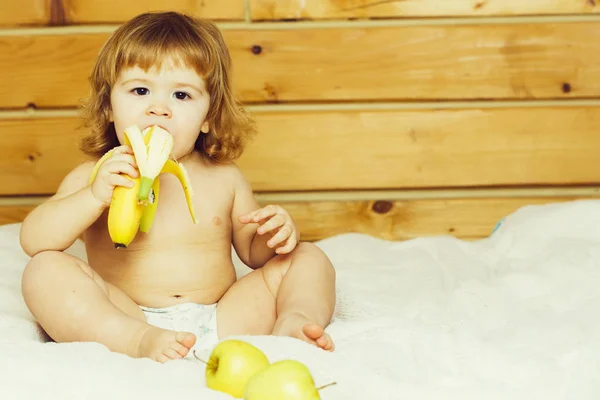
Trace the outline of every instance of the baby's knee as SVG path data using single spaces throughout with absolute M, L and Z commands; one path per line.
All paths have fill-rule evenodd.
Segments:
M 24 294 L 29 291 L 54 280 L 57 275 L 66 274 L 70 272 L 69 264 L 75 264 L 88 275 L 93 278 L 93 271 L 87 264 L 76 258 L 66 253 L 60 251 L 48 250 L 35 254 L 30 260 L 26 266 L 22 275 L 22 289 Z
M 64 253 L 57 251 L 50 250 L 46 251 L 43 251 L 36 254 L 32 257 L 26 266 L 24 273 L 28 275 L 41 273 L 48 268 L 51 268 L 56 265 L 64 262 Z
M 314 265 L 321 268 L 325 269 L 329 271 L 335 275 L 335 270 L 333 265 L 330 260 L 322 249 L 313 243 L 309 242 L 302 242 L 297 245 L 295 250 L 298 253 L 296 257 L 298 258 L 302 258 L 304 262 L 309 262 Z
M 54 266 L 59 264 L 61 260 L 62 252 L 54 251 L 43 251 L 36 254 L 30 259 L 23 272 L 21 281 L 23 294 L 26 297 L 35 292 L 38 287 L 46 282 L 49 275 L 54 273 Z
M 294 252 L 308 256 L 320 258 L 327 258 L 324 252 L 317 246 L 311 242 L 299 242 L 294 250 Z

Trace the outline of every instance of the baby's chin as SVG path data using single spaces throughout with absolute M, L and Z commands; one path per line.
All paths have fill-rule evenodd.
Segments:
M 184 150 L 182 149 L 177 149 L 175 144 L 172 154 L 171 158 L 174 158 L 175 160 L 182 161 L 189 160 L 194 154 L 194 150 L 196 150 L 192 147 L 191 149 Z

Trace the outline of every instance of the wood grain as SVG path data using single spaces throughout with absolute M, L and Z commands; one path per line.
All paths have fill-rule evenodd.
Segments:
M 451 199 L 441 200 L 437 199 L 423 200 L 391 201 L 319 202 L 282 204 L 297 221 L 302 240 L 314 241 L 341 234 L 352 232 L 362 233 L 389 240 L 405 240 L 421 237 L 447 235 L 465 239 L 478 239 L 488 236 L 502 218 L 524 206 L 544 204 L 574 200 L 574 198 L 525 198 Z
M 35 207 L 32 205 L 0 205 L 0 226 L 7 224 L 19 223 L 23 221 L 27 215 Z
M 260 133 L 239 161 L 240 166 L 250 178 L 255 189 L 265 191 L 376 189 L 411 188 L 587 184 L 600 181 L 600 159 L 597 154 L 600 147 L 600 107 L 583 107 L 579 108 L 533 108 L 430 110 L 408 111 L 403 110 L 306 112 L 287 113 L 269 112 L 256 114 Z
M 557 197 L 528 198 L 440 199 L 392 201 L 387 200 L 361 201 L 331 201 L 295 202 L 281 203 L 290 213 L 296 222 L 301 233 L 301 240 L 315 241 L 350 232 L 360 233 L 389 240 L 405 240 L 421 237 L 448 235 L 464 239 L 479 239 L 488 236 L 502 218 L 524 206 L 546 204 L 576 200 L 577 197 Z M 0 207 L 0 225 L 21 222 L 34 205 L 6 205 Z M 268 203 L 261 202 L 262 207 Z
M 306 19 L 315 20 L 353 18 L 406 18 L 410 17 L 493 16 L 580 14 L 598 13 L 600 10 L 595 1 L 579 0 L 445 0 L 395 0 L 390 1 L 356 0 L 250 0 L 251 20 L 273 20 L 290 19 L 299 20 Z
M 233 57 L 235 93 L 245 102 L 370 101 L 406 101 L 494 99 L 563 99 L 600 97 L 600 42 L 589 38 L 600 37 L 600 23 L 587 22 L 491 25 L 375 27 L 364 28 L 350 27 L 311 29 L 225 30 L 224 35 Z M 40 108 L 75 106 L 88 93 L 87 78 L 98 51 L 109 33 L 74 33 L 67 35 L 0 36 L 0 75 L 4 78 L 0 83 L 0 93 L 11 93 L 0 97 L 0 108 L 17 108 L 33 105 Z
M 179 11 L 215 20 L 243 20 L 245 16 L 245 7 L 244 0 L 170 0 L 166 2 L 162 0 L 129 0 L 125 2 L 118 0 L 64 0 L 60 1 L 52 0 L 2 0 L 0 7 L 0 27 L 32 26 L 88 24 L 101 23 L 122 23 L 138 14 L 150 11 Z
M 139 14 L 150 11 L 178 11 L 205 18 L 216 20 L 243 20 L 245 16 L 245 0 L 168 0 L 132 0 L 125 2 L 114 0 L 91 1 L 87 0 L 69 0 L 67 11 L 69 22 L 78 23 L 121 23 Z
M 0 195 L 9 195 L 16 194 L 21 195 L 54 193 L 65 175 L 76 165 L 84 159 L 78 149 L 77 142 L 81 132 L 77 130 L 80 122 L 74 118 L 25 119 L 0 119 L 0 183 Z
M 600 183 L 600 159 L 597 152 L 600 147 L 600 106 L 581 106 L 577 107 L 547 107 L 427 110 L 353 110 L 305 111 L 257 111 L 253 113 L 260 131 L 237 162 L 256 191 L 343 190 L 427 188 L 563 185 L 584 185 Z M 67 172 L 82 159 L 75 146 L 79 134 L 77 118 L 28 118 L 0 118 L 0 195 L 45 194 L 52 193 Z
M 582 98 L 600 96 L 600 57 L 600 42 L 587 41 L 583 39 L 600 35 L 600 23 L 559 23 L 553 24 L 423 26 L 317 29 L 300 32 L 296 30 L 269 30 L 239 37 L 233 31 L 229 42 L 234 52 L 236 65 L 244 74 L 238 75 L 237 88 L 243 99 L 254 102 L 315 101 L 407 101 L 424 100 Z M 258 45 L 261 53 L 257 55 L 247 50 Z
M 2 0 L 0 3 L 0 27 L 19 26 L 28 26 L 45 25 L 50 22 L 50 2 L 47 0 Z

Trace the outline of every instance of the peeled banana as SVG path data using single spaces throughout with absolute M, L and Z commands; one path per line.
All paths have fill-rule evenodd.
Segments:
M 124 135 L 126 143 L 132 147 L 141 177 L 141 183 L 138 192 L 138 199 L 142 201 L 147 201 L 151 188 L 156 177 L 160 174 L 163 167 L 171 154 L 173 146 L 173 137 L 165 130 L 157 126 L 153 126 L 146 129 L 143 133 L 135 126 L 131 126 L 125 130 Z
M 173 138 L 168 132 L 157 126 L 152 126 L 141 132 L 135 125 L 125 130 L 125 143 L 132 147 L 141 178 L 135 178 L 127 177 L 135 183 L 131 188 L 118 186 L 114 189 L 108 214 L 108 227 L 109 235 L 116 248 L 125 248 L 131 243 L 139 231 L 146 233 L 150 231 L 157 209 L 160 182 L 158 176 L 163 173 L 172 173 L 178 178 L 183 188 L 190 215 L 195 225 L 197 220 L 192 200 L 193 193 L 187 172 L 182 164 L 169 158 L 173 145 Z M 90 185 L 94 181 L 96 174 L 102 163 L 112 156 L 114 150 L 110 150 L 100 158 L 94 167 L 89 181 Z

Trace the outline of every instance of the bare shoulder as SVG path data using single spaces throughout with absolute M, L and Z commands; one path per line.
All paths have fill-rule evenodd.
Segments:
M 219 173 L 224 175 L 223 176 L 235 181 L 235 180 L 244 179 L 244 176 L 241 170 L 235 162 L 230 162 L 228 163 L 219 165 L 218 167 L 219 169 Z
M 235 162 L 229 162 L 227 163 L 205 165 L 205 171 L 220 182 L 221 184 L 225 184 L 233 189 L 234 189 L 240 185 L 244 185 L 247 181 L 242 171 Z
M 65 197 L 83 188 L 88 185 L 91 174 L 95 164 L 93 161 L 87 161 L 80 164 L 70 171 L 63 179 L 58 188 L 56 194 L 51 198 L 57 199 Z
M 232 185 L 231 186 L 234 191 L 239 193 L 240 191 L 251 192 L 252 190 L 248 181 L 246 177 L 243 172 L 236 163 L 232 162 L 220 166 L 220 174 L 222 174 L 222 178 Z

